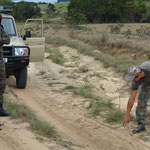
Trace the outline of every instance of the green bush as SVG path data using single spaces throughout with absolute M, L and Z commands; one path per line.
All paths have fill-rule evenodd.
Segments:
M 84 14 L 81 13 L 76 11 L 75 9 L 71 9 L 68 14 L 66 18 L 66 21 L 71 24 L 80 24 L 87 23 L 87 20 Z
M 24 1 L 14 4 L 14 13 L 13 13 L 16 20 L 20 20 L 18 21 L 29 19 L 27 18 L 37 17 L 41 16 L 40 8 L 39 8 L 37 3 L 29 2 L 25 2 Z
M 106 22 L 117 22 L 121 20 L 123 15 L 124 5 L 127 0 L 119 0 L 121 1 L 115 0 L 96 0 L 85 0 L 87 1 L 79 0 L 70 0 L 70 3 L 68 7 L 68 15 L 66 16 L 72 16 L 72 14 L 82 14 L 86 18 L 89 23 Z M 75 19 L 74 16 L 72 17 L 73 21 Z
M 146 5 L 142 0 L 138 0 L 136 1 L 127 1 L 125 5 L 126 10 L 124 14 L 125 16 L 126 21 L 129 22 L 142 22 L 143 18 L 147 12 L 149 10 L 146 10 Z

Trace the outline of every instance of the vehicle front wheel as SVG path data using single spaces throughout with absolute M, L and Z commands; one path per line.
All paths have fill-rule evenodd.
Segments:
M 20 69 L 15 77 L 16 77 L 16 84 L 17 88 L 24 89 L 26 87 L 27 79 L 27 68 L 25 67 Z

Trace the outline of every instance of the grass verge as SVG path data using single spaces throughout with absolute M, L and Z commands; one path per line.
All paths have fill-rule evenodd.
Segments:
M 82 85 L 82 86 L 78 88 L 79 87 L 75 87 L 71 85 L 67 85 L 66 87 L 61 90 L 63 91 L 68 90 L 72 92 L 74 95 L 78 95 L 83 97 L 86 98 L 93 98 L 94 96 L 92 93 L 91 88 L 92 90 L 91 85 L 85 84 L 86 85 Z
M 9 116 L 13 119 L 19 119 L 23 122 L 27 122 L 29 124 L 29 128 L 35 133 L 38 135 L 49 138 L 53 138 L 56 142 L 56 144 L 60 145 L 67 148 L 67 149 L 72 150 L 72 144 L 68 142 L 63 140 L 57 132 L 54 126 L 50 125 L 48 122 L 40 120 L 32 111 L 29 107 L 25 106 L 20 104 L 12 103 L 7 96 L 6 94 L 4 97 L 4 106 L 7 110 L 11 112 L 11 116 Z M 10 92 L 14 93 L 11 88 L 11 90 Z
M 117 123 L 121 123 L 123 118 L 125 114 L 125 112 L 118 108 L 116 106 L 111 100 L 105 100 L 99 97 L 94 96 L 92 93 L 91 86 L 89 85 L 85 85 L 80 87 L 76 87 L 71 85 L 67 85 L 66 87 L 62 89 L 62 91 L 67 90 L 71 91 L 74 95 L 78 95 L 90 100 L 89 106 L 87 108 L 92 116 L 94 117 L 98 116 L 102 116 L 105 120 L 108 123 L 112 124 Z M 135 117 L 131 115 L 131 120 L 134 121 L 135 119 Z
M 46 43 L 50 44 L 54 44 L 58 46 L 65 45 L 69 47 L 77 49 L 79 53 L 93 57 L 95 58 L 93 59 L 100 61 L 104 63 L 104 67 L 108 68 L 109 67 L 113 67 L 115 68 L 117 72 L 125 73 L 129 67 L 135 64 L 139 64 L 142 62 L 138 60 L 134 60 L 130 58 L 121 56 L 112 56 L 108 54 L 103 53 L 95 51 L 93 50 L 95 49 L 94 47 L 80 42 L 80 43 L 76 41 L 69 41 L 62 39 L 58 37 L 56 38 L 50 38 L 46 40 Z
M 46 48 L 46 52 L 49 53 L 49 56 L 47 56 L 47 59 L 51 59 L 54 63 L 62 65 L 64 64 L 65 60 L 63 56 L 58 49 Z
M 95 98 L 97 99 L 92 99 L 90 102 L 90 104 L 88 108 L 89 110 L 90 108 L 90 113 L 94 116 L 102 115 L 103 112 L 106 111 L 113 109 L 114 109 L 114 104 L 109 100 L 107 100 L 105 101 L 100 98 Z
M 27 106 L 22 105 L 10 102 L 6 96 L 5 95 L 4 106 L 7 110 L 11 112 L 11 118 L 20 119 L 24 122 L 25 122 L 29 123 L 30 127 L 34 133 L 35 133 L 42 136 L 50 138 L 51 137 L 55 137 L 55 139 L 58 135 L 54 127 L 49 124 L 48 122 L 40 120 Z
M 100 98 L 95 99 L 91 100 L 89 107 L 90 111 L 91 114 L 96 117 L 96 116 L 100 116 L 99 115 L 103 117 L 107 123 L 111 124 L 120 123 L 121 123 L 125 114 L 125 111 L 121 110 L 121 109 L 116 107 L 114 103 L 113 104 L 111 100 L 103 100 Z M 135 121 L 135 118 L 131 113 L 130 117 L 132 121 Z

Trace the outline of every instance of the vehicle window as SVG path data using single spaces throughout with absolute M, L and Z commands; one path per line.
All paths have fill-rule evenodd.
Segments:
M 2 20 L 2 24 L 4 28 L 4 29 L 9 36 L 16 36 L 16 31 L 13 20 L 12 18 L 3 18 Z

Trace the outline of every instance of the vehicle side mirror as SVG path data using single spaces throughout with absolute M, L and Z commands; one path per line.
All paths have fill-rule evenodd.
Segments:
M 31 36 L 31 31 L 27 30 L 26 29 L 25 34 L 23 37 L 23 40 L 26 40 L 26 38 L 30 38 Z
M 25 33 L 25 37 L 29 37 L 27 38 L 31 37 L 31 31 L 30 30 L 26 30 Z

